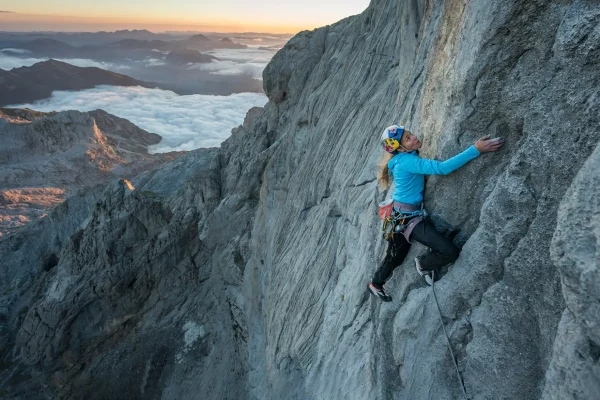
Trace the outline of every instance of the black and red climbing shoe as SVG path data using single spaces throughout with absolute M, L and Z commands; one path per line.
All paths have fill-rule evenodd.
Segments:
M 389 302 L 392 300 L 390 296 L 386 294 L 383 288 L 384 287 L 379 287 L 379 286 L 369 282 L 368 287 L 368 292 L 385 302 Z

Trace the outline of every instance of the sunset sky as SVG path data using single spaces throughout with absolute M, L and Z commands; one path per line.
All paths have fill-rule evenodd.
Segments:
M 181 30 L 190 30 L 224 32 L 256 31 L 278 33 L 294 33 L 306 29 L 312 29 L 332 23 L 349 16 L 361 13 L 369 5 L 369 0 L 336 0 L 332 1 L 314 0 L 263 0 L 256 2 L 245 0 L 175 0 L 163 1 L 133 0 L 104 0 L 100 1 L 80 0 L 55 0 L 51 1 L 31 0 L 8 1 L 0 0 L 0 10 L 9 12 L 0 12 L 0 31 L 58 30 L 65 31 L 87 31 L 129 29 L 147 29 L 152 31 Z

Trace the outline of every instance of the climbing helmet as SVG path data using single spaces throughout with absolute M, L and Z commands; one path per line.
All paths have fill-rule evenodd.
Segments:
M 393 125 L 385 129 L 381 137 L 381 144 L 385 151 L 394 154 L 398 153 L 397 149 L 401 147 L 401 143 L 402 137 L 405 131 L 405 127 L 400 125 Z

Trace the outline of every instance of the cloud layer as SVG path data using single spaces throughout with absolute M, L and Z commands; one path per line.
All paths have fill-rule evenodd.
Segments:
M 10 55 L 11 52 L 24 54 L 29 53 L 27 50 L 19 49 L 2 49 L 0 52 L 0 69 L 8 70 L 15 68 L 26 66 L 30 66 L 37 63 L 49 60 L 49 58 L 21 58 Z M 112 63 L 91 60 L 89 59 L 73 59 L 55 58 L 56 60 L 68 63 L 80 67 L 96 67 L 115 72 L 125 73 L 131 67 L 124 65 L 119 65 Z
M 30 66 L 34 64 L 42 61 L 46 61 L 46 59 L 34 58 L 23 58 L 12 56 L 7 50 L 13 51 L 14 50 L 22 50 L 20 49 L 3 49 L 0 53 L 0 69 L 8 70 L 24 66 Z
M 226 96 L 198 95 L 180 96 L 170 91 L 137 87 L 99 86 L 93 89 L 75 92 L 65 91 L 54 91 L 51 98 L 30 104 L 13 105 L 9 107 L 28 108 L 41 111 L 54 111 L 73 110 L 86 111 L 102 109 L 110 113 L 129 120 L 145 130 L 161 135 L 164 139 L 157 145 L 151 147 L 150 152 L 155 153 L 218 146 L 231 135 L 231 129 L 241 124 L 248 110 L 256 106 L 264 106 L 268 100 L 264 94 L 254 93 L 243 93 Z
M 219 49 L 205 52 L 220 59 L 206 64 L 193 64 L 189 69 L 197 69 L 205 71 L 209 71 L 214 74 L 223 75 L 241 75 L 246 74 L 258 79 L 262 80 L 262 73 L 266 66 L 270 61 L 275 53 L 274 51 L 260 50 L 256 48 L 250 48 L 246 49 Z
M 5 49 L 1 49 L 0 52 L 14 53 L 23 54 L 27 53 L 31 53 L 31 51 L 25 49 L 9 48 L 3 48 Z
M 260 50 L 255 47 L 245 49 L 220 49 L 204 52 L 220 59 L 209 63 L 189 64 L 186 68 L 190 70 L 197 70 L 206 71 L 216 75 L 248 75 L 261 81 L 263 71 L 274 55 L 276 51 Z M 120 73 L 136 75 L 132 69 L 166 66 L 165 53 L 157 50 L 151 50 L 156 56 L 134 61 L 128 60 L 120 63 L 97 61 L 88 59 L 72 58 L 68 59 L 58 58 L 56 59 L 80 67 L 96 67 Z M 19 53 L 23 55 L 30 52 L 22 49 L 7 49 L 0 49 L 0 69 L 8 70 L 19 67 L 32 65 L 50 59 L 46 57 L 17 57 L 13 54 Z

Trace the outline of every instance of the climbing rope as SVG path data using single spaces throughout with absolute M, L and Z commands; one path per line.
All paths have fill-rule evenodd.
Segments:
M 432 271 L 432 290 L 437 307 L 439 314 L 441 324 L 443 328 L 454 363 L 459 381 L 465 398 L 467 400 L 469 400 L 466 392 L 465 387 L 460 374 L 457 361 L 453 351 L 451 343 L 443 321 L 441 311 L 434 288 L 435 277 L 435 273 L 436 272 Z

